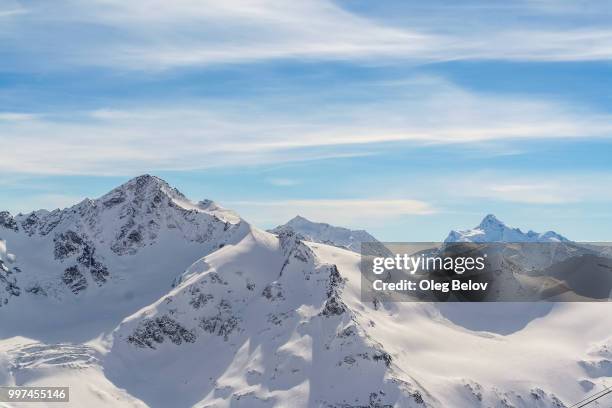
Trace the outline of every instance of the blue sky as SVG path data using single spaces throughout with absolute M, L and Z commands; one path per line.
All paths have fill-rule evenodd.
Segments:
M 96 197 L 137 174 L 150 173 L 162 177 L 194 199 L 211 198 L 262 227 L 273 227 L 298 213 L 318 221 L 367 229 L 382 240 L 440 240 L 452 228 L 473 227 L 486 213 L 494 213 L 510 225 L 540 231 L 553 229 L 575 240 L 612 241 L 612 74 L 612 7 L 604 2 L 563 2 L 543 0 L 508 2 L 418 2 L 230 0 L 226 2 L 133 0 L 58 1 L 54 2 L 0 0 L 0 206 L 14 212 L 68 206 L 86 197 Z

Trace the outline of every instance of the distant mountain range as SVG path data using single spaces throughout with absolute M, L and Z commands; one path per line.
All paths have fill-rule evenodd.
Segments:
M 89 407 L 389 407 L 563 407 L 612 375 L 605 368 L 612 364 L 609 314 L 604 303 L 559 308 L 551 319 L 542 318 L 511 337 L 472 331 L 444 319 L 435 303 L 362 303 L 359 243 L 376 239 L 368 233 L 311 222 L 299 216 L 270 233 L 254 227 L 238 215 L 208 200 L 193 202 L 159 178 L 146 175 L 135 178 L 95 200 L 86 200 L 68 209 L 15 215 L 0 212 L 0 323 L 0 385 L 69 385 L 72 402 Z M 489 215 L 475 230 L 450 233 L 448 240 L 517 239 L 566 240 L 556 233 L 539 234 L 511 229 Z
M 524 234 L 520 229 L 509 227 L 492 214 L 488 214 L 483 219 L 479 225 L 472 229 L 460 231 L 451 231 L 444 242 L 516 242 L 520 243 L 535 242 L 569 242 L 569 240 L 561 235 L 553 231 L 549 231 L 544 233 L 538 233 L 530 230 Z

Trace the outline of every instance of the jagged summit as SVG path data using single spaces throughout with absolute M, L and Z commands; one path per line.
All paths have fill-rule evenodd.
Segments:
M 182 208 L 189 211 L 204 212 L 208 213 L 233 224 L 240 222 L 240 217 L 235 213 L 220 206 L 212 200 L 206 199 L 196 203 L 187 198 L 182 192 L 171 186 L 164 180 L 158 177 L 146 174 L 134 178 L 121 185 L 98 199 L 93 201 L 100 202 L 105 206 L 109 206 L 129 200 L 135 203 L 151 201 L 158 205 L 165 204 Z
M 235 224 L 241 221 L 240 217 L 234 212 L 224 208 L 212 200 L 206 199 L 196 202 L 189 199 L 181 192 L 159 177 L 148 174 L 144 174 L 131 179 L 98 198 L 93 199 L 87 198 L 72 206 L 64 209 L 56 209 L 51 211 L 46 209 L 39 209 L 26 214 L 20 213 L 14 216 L 7 211 L 0 211 L 0 227 L 10 228 L 16 231 L 19 227 L 19 223 L 25 220 L 30 223 L 50 217 L 57 218 L 62 214 L 78 213 L 82 215 L 87 212 L 96 209 L 103 212 L 107 209 L 111 209 L 121 204 L 131 203 L 131 213 L 138 213 L 143 203 L 153 203 L 154 207 L 169 206 L 195 212 L 207 213 L 227 222 Z M 145 209 L 150 214 L 149 210 Z
M 163 187 L 161 186 L 169 187 L 168 183 L 159 177 L 148 174 L 142 174 L 144 175 L 137 176 L 131 179 L 117 188 L 128 188 L 135 185 L 138 186 L 152 186 Z
M 569 242 L 569 240 L 561 235 L 553 231 L 548 231 L 544 233 L 538 233 L 531 230 L 526 233 L 522 232 L 519 228 L 511 228 L 492 214 L 488 214 L 482 220 L 479 225 L 472 229 L 459 231 L 454 230 L 450 232 L 445 242 Z
M 537 319 L 518 335 L 503 337 L 489 333 L 481 335 L 445 319 L 432 302 L 364 302 L 361 296 L 362 277 L 358 255 L 333 246 L 303 242 L 288 225 L 274 236 L 240 221 L 235 225 L 214 216 L 219 207 L 209 199 L 190 206 L 161 179 L 148 176 L 131 180 L 98 200 L 86 200 L 67 211 L 37 212 L 46 222 L 9 218 L 0 212 L 0 231 L 15 257 L 7 258 L 1 242 L 2 259 L 9 261 L 0 270 L 0 385 L 66 384 L 83 402 L 101 406 L 208 407 L 372 407 L 395 406 L 419 408 L 506 406 L 552 408 L 566 406 L 555 393 L 563 393 L 564 401 L 579 400 L 585 378 L 601 381 L 597 373 L 610 364 L 609 320 L 601 302 L 583 311 L 565 307 L 555 311 L 554 319 Z M 357 232 L 297 217 L 287 223 L 336 240 L 348 237 L 355 241 Z M 482 233 L 511 230 L 492 216 L 473 230 Z M 551 348 L 540 336 L 564 330 L 573 336 L 557 336 L 558 347 Z M 510 315 L 505 309 L 491 317 L 504 322 Z M 457 358 L 457 347 L 449 347 L 449 339 L 462 346 L 463 358 Z M 585 354 L 587 346 L 600 348 L 600 354 Z M 488 315 L 493 306 L 482 304 Z M 467 317 L 475 321 L 474 308 Z M 518 384 L 513 377 L 528 378 Z
M 43 209 L 24 214 L 19 214 L 13 217 L 8 211 L 0 212 L 0 226 L 15 231 L 23 230 L 30 235 L 37 234 L 46 235 L 60 225 L 80 223 L 85 217 L 92 230 L 113 229 L 120 220 L 140 218 L 142 223 L 151 227 L 175 219 L 179 214 L 181 218 L 197 218 L 193 213 L 200 213 L 226 223 L 235 225 L 243 221 L 237 214 L 220 206 L 211 200 L 203 200 L 197 203 L 190 200 L 185 195 L 162 179 L 153 175 L 146 174 L 133 178 L 98 198 L 92 199 L 87 198 L 72 207 L 50 211 Z M 176 228 L 175 222 L 169 222 L 169 228 Z
M 287 224 L 310 223 L 314 223 L 313 224 L 316 222 L 313 222 L 302 216 L 298 214 L 299 215 L 297 215 L 287 222 Z M 324 223 L 315 223 L 317 224 L 329 225 L 330 224 Z
M 171 186 L 164 180 L 158 177 L 147 174 L 145 174 L 133 178 L 115 188 L 108 193 L 99 198 L 99 200 L 104 201 L 107 197 L 119 194 L 125 194 L 130 193 L 144 198 L 153 194 L 160 193 L 166 196 L 175 199 L 184 200 L 188 200 L 181 192 Z
M 485 229 L 497 228 L 504 227 L 506 226 L 504 222 L 500 220 L 493 214 L 487 214 L 483 219 L 478 226 L 478 228 Z
M 29 272 L 11 276 L 11 286 L 22 290 L 7 290 L 8 296 L 0 291 L 0 305 L 12 302 L 23 293 L 59 298 L 70 292 L 76 295 L 94 292 L 108 284 L 137 285 L 138 273 L 149 279 L 160 279 L 152 285 L 160 293 L 174 278 L 177 271 L 167 267 L 170 264 L 182 271 L 196 259 L 225 245 L 238 242 L 249 232 L 250 226 L 237 215 L 207 199 L 196 204 L 159 177 L 144 175 L 132 179 L 96 199 L 85 199 L 72 207 L 50 211 L 40 210 L 13 217 L 9 212 L 0 212 L 0 238 L 6 239 L 20 261 L 18 269 Z M 152 262 L 154 266 L 143 269 L 135 265 Z M 34 246 L 37 253 L 28 256 Z M 163 255 L 167 253 L 173 253 L 167 260 Z

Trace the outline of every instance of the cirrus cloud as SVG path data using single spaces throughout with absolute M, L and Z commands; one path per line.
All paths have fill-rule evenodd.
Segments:
M 348 91 L 345 104 L 318 94 L 294 97 L 294 103 L 288 110 L 284 97 L 268 100 L 254 111 L 249 100 L 228 105 L 207 101 L 169 102 L 162 106 L 138 106 L 56 114 L 45 112 L 36 114 L 0 113 L 0 146 L 6 153 L 0 163 L 0 170 L 20 174 L 135 174 L 152 171 L 203 169 L 222 166 L 241 167 L 255 165 L 371 155 L 402 147 L 442 144 L 463 144 L 505 142 L 512 148 L 512 143 L 537 139 L 579 139 L 608 138 L 612 136 L 612 116 L 566 102 L 525 97 L 482 94 L 466 90 L 439 78 L 422 77 L 400 84 L 369 84 L 368 92 L 376 98 L 356 96 Z M 334 97 L 341 96 L 343 91 L 334 91 Z
M 371 199 L 313 199 L 291 200 L 251 201 L 233 201 L 226 204 L 235 209 L 246 218 L 260 225 L 275 226 L 283 223 L 298 214 L 310 219 L 322 222 L 341 224 L 347 226 L 364 226 L 383 221 L 389 221 L 400 217 L 430 215 L 436 213 L 436 209 L 427 202 L 409 199 L 385 199 L 381 198 Z
M 441 4 L 425 7 L 420 3 L 407 5 L 401 22 L 385 16 L 374 19 L 365 14 L 349 10 L 330 0 L 295 2 L 276 0 L 240 0 L 212 1 L 178 0 L 168 2 L 157 0 L 96 0 L 85 2 L 63 0 L 52 2 L 31 2 L 27 6 L 9 5 L 0 10 L 4 23 L 0 31 L 0 50 L 15 57 L 17 68 L 25 66 L 16 62 L 45 59 L 45 64 L 26 64 L 28 68 L 90 66 L 120 69 L 153 71 L 180 67 L 241 63 L 275 59 L 350 60 L 372 63 L 407 61 L 418 63 L 463 60 L 566 61 L 612 60 L 612 31 L 604 17 L 612 14 L 609 6 L 594 7 L 590 12 L 534 1 L 526 1 L 502 8 L 488 2 L 472 7 L 459 8 Z

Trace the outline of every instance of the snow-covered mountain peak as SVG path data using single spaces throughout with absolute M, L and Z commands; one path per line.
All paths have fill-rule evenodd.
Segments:
M 530 230 L 526 233 L 522 232 L 519 228 L 511 228 L 492 214 L 488 214 L 483 219 L 478 226 L 472 229 L 458 231 L 454 230 L 450 232 L 445 241 L 446 242 L 569 242 L 569 240 L 561 235 L 553 231 L 548 231 L 544 233 L 538 233 Z
M 287 225 L 297 226 L 298 225 L 313 224 L 315 223 L 298 214 L 293 218 L 287 222 Z
M 125 199 L 136 200 L 158 200 L 162 198 L 166 198 L 178 204 L 189 201 L 181 192 L 170 186 L 167 182 L 157 177 L 146 174 L 134 178 L 126 182 L 100 198 L 99 201 L 105 203 L 112 199 L 119 196 Z M 114 204 L 112 202 L 108 204 Z
M 253 229 L 239 244 L 220 249 L 196 262 L 167 295 L 124 320 L 113 333 L 113 343 L 104 370 L 115 384 L 132 388 L 132 384 L 148 384 L 132 391 L 146 402 L 155 401 L 158 406 L 203 406 L 228 407 L 315 406 L 344 407 L 381 406 L 432 407 L 425 400 L 434 400 L 415 380 L 393 364 L 393 358 L 371 333 L 375 310 L 359 303 L 359 256 L 348 251 L 326 245 L 302 242 L 294 230 L 284 230 L 275 235 Z M 162 382 L 162 377 L 150 377 L 160 366 L 173 373 L 171 381 Z M 179 396 L 168 392 L 175 382 L 183 385 Z M 350 377 L 352 382 L 339 382 L 335 379 Z M 362 384 L 356 390 L 354 383 Z
M 185 210 L 199 212 L 205 212 L 216 215 L 224 214 L 229 212 L 216 204 L 211 200 L 204 200 L 197 203 L 190 200 L 182 193 L 178 190 L 172 187 L 167 182 L 157 177 L 146 174 L 134 178 L 114 189 L 94 202 L 100 203 L 105 207 L 109 208 L 125 202 L 129 202 L 138 207 L 143 203 L 153 203 L 157 206 L 174 206 Z M 239 221 L 235 215 L 230 222 L 234 223 Z
M 220 206 L 213 201 L 206 199 L 196 203 L 187 198 L 183 193 L 171 186 L 165 181 L 155 176 L 146 174 L 134 178 L 121 185 L 98 199 L 94 200 L 84 200 L 90 202 L 89 204 L 95 206 L 100 205 L 104 208 L 111 208 L 124 203 L 130 203 L 135 212 L 142 208 L 143 204 L 148 204 L 153 203 L 153 208 L 166 207 L 173 207 L 184 210 L 194 212 L 206 213 L 233 224 L 240 222 L 240 217 L 235 213 Z M 146 212 L 152 213 L 149 208 L 145 208 Z
M 113 291 L 104 288 L 109 284 L 122 286 L 117 290 L 137 293 L 142 289 L 159 294 L 166 290 L 179 271 L 184 271 L 193 261 L 226 245 L 240 241 L 251 227 L 238 216 L 209 200 L 195 203 L 160 178 L 149 175 L 143 175 L 130 180 L 97 199 L 85 199 L 72 207 L 50 211 L 40 210 L 14 217 L 8 212 L 0 212 L 0 238 L 6 239 L 20 261 L 18 267 L 24 273 L 14 276 L 14 285 L 28 293 L 45 294 L 58 300 L 68 293 L 76 294 Z M 140 285 L 138 273 L 149 280 L 157 280 L 146 288 L 132 289 L 130 285 Z M 140 264 L 151 264 L 146 268 L 140 268 Z
M 356 252 L 360 252 L 360 246 L 362 242 L 378 242 L 374 237 L 364 230 L 351 230 L 346 228 L 334 226 L 326 223 L 313 222 L 299 215 L 297 215 L 285 224 L 270 230 L 271 233 L 279 234 L 284 231 L 293 231 L 305 240 L 312 242 L 322 243 L 344 248 Z
M 139 176 L 138 176 L 131 179 L 120 186 L 116 189 L 141 189 L 139 190 L 148 189 L 154 189 L 171 188 L 167 182 L 160 178 L 149 174 L 144 174 Z
M 71 207 L 61 210 L 39 210 L 26 214 L 19 214 L 14 217 L 8 212 L 0 212 L 0 226 L 17 232 L 21 230 L 30 235 L 46 235 L 57 229 L 84 229 L 103 240 L 112 240 L 123 235 L 121 231 L 135 227 L 140 231 L 132 237 L 138 242 L 137 235 L 142 235 L 143 230 L 158 230 L 163 227 L 188 232 L 186 228 L 181 228 L 176 224 L 218 222 L 234 225 L 241 222 L 240 216 L 231 211 L 223 208 L 209 199 L 196 203 L 190 200 L 163 180 L 152 175 L 143 175 L 130 180 L 97 199 L 86 199 Z M 86 224 L 86 229 L 81 225 Z M 157 234 L 147 234 L 152 236 Z
M 0 338 L 0 385 L 39 385 L 27 379 L 70 385 L 74 400 L 101 401 L 100 406 L 201 407 L 376 407 L 397 406 L 417 408 L 462 407 L 563 407 L 563 401 L 578 400 L 583 390 L 579 386 L 608 378 L 609 353 L 584 355 L 585 345 L 606 351 L 609 325 L 601 324 L 603 303 L 587 305 L 600 308 L 561 308 L 550 318 L 537 319 L 520 333 L 506 337 L 474 331 L 445 319 L 435 304 L 406 302 L 366 302 L 362 300 L 360 255 L 333 246 L 303 241 L 300 233 L 287 225 L 273 235 L 239 221 L 234 225 L 213 215 L 222 209 L 211 201 L 198 202 L 194 210 L 174 202 L 183 198 L 155 179 L 123 186 L 98 200 L 85 200 L 70 209 L 33 213 L 37 219 L 60 220 L 46 235 L 29 235 L 20 222 L 0 213 L 0 233 L 7 239 L 8 249 L 0 241 L 0 252 L 17 254 L 0 270 Z M 554 233 L 540 234 L 511 229 L 492 216 L 471 231 L 453 232 L 459 237 L 519 233 L 528 237 L 555 238 Z M 353 238 L 357 232 L 296 217 L 291 223 L 338 240 L 346 230 Z M 134 242 L 135 253 L 114 251 L 118 233 L 127 241 L 134 231 L 144 240 Z M 571 329 L 577 336 L 557 336 L 560 346 L 553 348 L 539 339 Z M 508 371 L 528 379 L 518 382 L 508 378 Z M 481 305 L 489 313 L 491 305 Z M 458 359 L 457 346 L 463 353 Z
M 506 227 L 505 223 L 497 218 L 494 214 L 487 214 L 480 223 L 478 227 L 478 228 L 485 229 L 498 229 Z
M 185 197 L 178 190 L 174 189 L 163 180 L 157 177 L 146 174 L 132 179 L 119 186 L 100 198 L 102 202 L 108 201 L 110 199 L 117 196 L 129 196 L 132 198 L 138 198 L 143 199 L 150 198 L 154 198 L 156 194 L 162 194 L 170 198 L 177 198 L 184 199 Z

